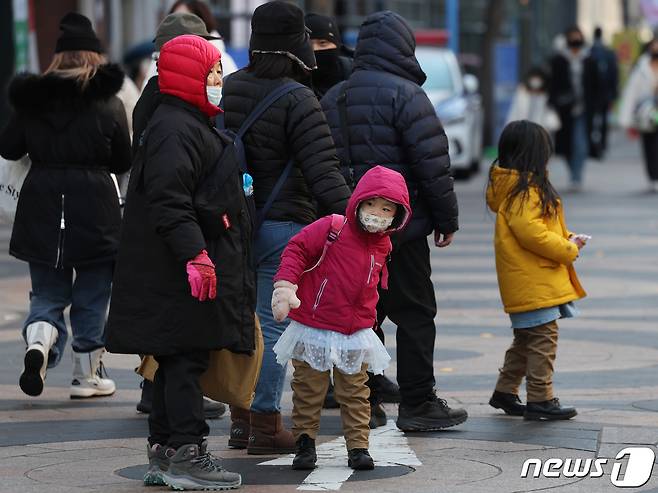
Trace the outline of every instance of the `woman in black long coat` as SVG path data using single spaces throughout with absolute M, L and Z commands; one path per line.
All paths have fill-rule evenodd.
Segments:
M 9 97 L 15 112 L 0 136 L 0 155 L 14 161 L 28 154 L 33 164 L 21 190 L 10 245 L 10 254 L 29 263 L 32 284 L 29 314 L 22 330 L 27 346 L 20 386 L 27 395 L 39 395 L 43 389 L 46 370 L 59 364 L 68 337 L 64 314 L 65 307 L 70 306 L 74 368 L 70 390 L 71 398 L 111 395 L 115 390 L 114 381 L 99 375 L 104 347 L 103 333 L 121 221 L 117 191 L 109 173 L 125 173 L 131 166 L 129 130 L 124 109 L 116 95 L 124 82 L 124 75 L 116 65 L 106 65 L 99 41 L 86 17 L 71 12 L 62 19 L 54 59 L 44 75 L 21 74 L 15 77 L 9 88 Z
M 205 439 L 209 430 L 204 418 L 199 376 L 208 368 L 210 350 L 224 348 L 246 352 L 254 349 L 254 322 L 255 296 L 253 275 L 249 270 L 251 224 L 239 169 L 235 166 L 222 184 L 216 202 L 203 209 L 214 211 L 216 228 L 209 229 L 199 212 L 198 191 L 222 154 L 226 142 L 215 132 L 210 119 L 219 113 L 218 90 L 221 86 L 220 52 L 200 36 L 184 35 L 167 42 L 162 48 L 159 60 L 159 84 L 162 100 L 150 119 L 137 152 L 129 185 L 107 329 L 107 349 L 113 352 L 135 354 L 153 354 L 159 365 L 154 381 L 152 410 L 149 416 L 149 468 L 144 479 L 146 484 L 168 484 L 176 489 L 222 489 L 240 486 L 240 476 L 220 469 L 207 451 Z

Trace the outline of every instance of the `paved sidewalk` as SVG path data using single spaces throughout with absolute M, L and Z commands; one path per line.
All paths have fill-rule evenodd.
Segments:
M 610 480 L 615 456 L 625 447 L 648 447 L 656 451 L 658 433 L 658 195 L 645 194 L 644 170 L 639 160 L 639 144 L 627 144 L 616 134 L 610 159 L 605 163 L 589 162 L 586 192 L 580 195 L 563 194 L 569 228 L 594 237 L 576 265 L 589 297 L 580 303 L 581 317 L 562 322 L 554 387 L 564 404 L 577 406 L 580 415 L 568 422 L 536 423 L 505 416 L 487 405 L 511 332 L 499 300 L 492 249 L 493 216 L 486 211 L 483 196 L 485 175 L 457 186 L 461 212 L 461 229 L 450 249 L 433 250 L 434 279 L 439 303 L 438 334 L 434 361 L 440 393 L 451 405 L 467 407 L 470 418 L 465 424 L 443 432 L 402 435 L 392 423 L 373 433 L 371 451 L 380 466 L 375 471 L 352 473 L 347 469 L 338 411 L 326 411 L 321 422 L 321 467 L 311 474 L 289 470 L 290 458 L 250 456 L 227 448 L 228 418 L 211 421 L 210 449 L 225 458 L 226 468 L 243 472 L 244 492 L 283 492 L 336 489 L 345 492 L 520 492 L 550 489 L 560 492 L 617 492 Z M 119 389 L 114 397 L 74 402 L 68 398 L 71 364 L 67 354 L 59 367 L 49 373 L 45 393 L 36 399 L 23 395 L 16 384 L 22 368 L 21 324 L 27 310 L 29 283 L 26 266 L 6 255 L 10 230 L 0 226 L 0 493 L 63 492 L 123 492 L 158 491 L 163 489 L 142 487 L 140 479 L 145 463 L 146 418 L 135 413 L 139 380 L 133 372 L 137 357 L 110 355 L 105 362 Z M 592 459 L 608 458 L 602 477 L 521 478 L 522 466 L 527 459 Z M 563 164 L 556 162 L 551 171 L 555 186 L 563 190 L 567 181 Z M 658 466 L 645 486 L 626 491 L 658 491 Z M 396 338 L 389 324 L 387 345 L 394 356 Z M 291 392 L 284 394 L 284 413 L 290 415 Z M 389 418 L 395 419 L 396 406 L 388 405 Z M 395 377 L 395 363 L 388 372 Z

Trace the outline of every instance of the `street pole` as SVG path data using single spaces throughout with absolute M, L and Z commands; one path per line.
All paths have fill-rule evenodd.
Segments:
M 450 50 L 457 54 L 459 53 L 459 0 L 446 0 L 446 22 L 449 35 L 449 46 Z

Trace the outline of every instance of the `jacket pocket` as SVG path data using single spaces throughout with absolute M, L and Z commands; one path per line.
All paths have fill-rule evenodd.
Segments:
M 313 312 L 315 312 L 319 306 L 321 302 L 322 297 L 328 281 L 328 278 L 325 278 L 320 285 L 318 292 L 317 292 L 313 307 Z

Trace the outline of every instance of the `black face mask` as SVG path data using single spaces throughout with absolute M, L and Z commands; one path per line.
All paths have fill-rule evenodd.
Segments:
M 580 39 L 574 39 L 572 40 L 568 40 L 567 43 L 568 47 L 571 48 L 582 48 L 584 45 L 584 40 Z
M 337 48 L 333 49 L 314 51 L 317 65 L 317 69 L 312 72 L 313 85 L 324 92 L 334 85 L 343 80 L 343 71 L 340 59 L 340 50 Z

